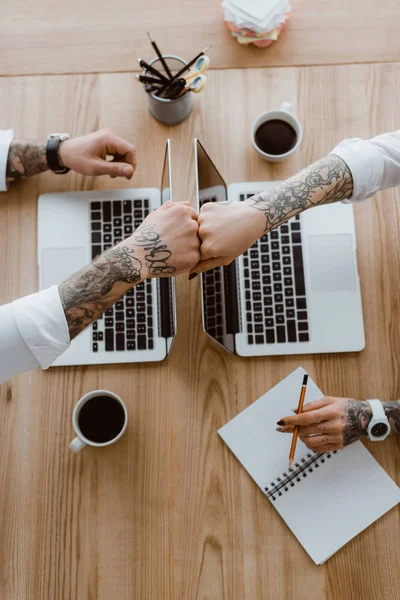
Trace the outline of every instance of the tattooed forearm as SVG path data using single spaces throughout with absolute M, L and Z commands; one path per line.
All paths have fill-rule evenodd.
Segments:
M 248 205 L 263 212 L 266 219 L 266 232 L 278 226 L 296 214 L 314 206 L 331 203 L 349 198 L 353 190 L 353 182 L 351 173 L 345 162 L 337 156 L 332 154 L 316 162 L 282 184 L 269 190 L 260 193 L 245 201 Z
M 46 146 L 14 139 L 11 143 L 9 151 L 6 169 L 6 178 L 14 180 L 35 175 L 48 170 L 46 155 Z
M 159 276 L 173 275 L 176 271 L 176 267 L 168 263 L 168 262 L 172 255 L 171 251 L 169 251 L 167 245 L 163 244 L 156 230 L 154 225 L 145 225 L 139 228 L 133 237 L 136 245 L 142 247 L 146 251 L 145 258 L 146 264 L 149 270 L 150 275 Z
M 367 429 L 372 417 L 372 412 L 368 403 L 354 400 L 349 400 L 346 408 L 340 419 L 344 422 L 343 435 L 343 446 L 347 445 L 352 442 L 367 434 Z M 382 403 L 386 415 L 391 425 L 391 431 L 400 433 L 400 401 Z
M 126 245 L 121 244 L 109 250 L 97 258 L 89 265 L 73 275 L 59 286 L 59 293 L 68 324 L 71 340 L 83 331 L 90 323 L 96 319 L 126 292 L 128 288 L 140 282 L 142 278 L 142 262 L 134 256 L 134 250 Z M 130 285 L 117 285 L 118 283 Z
M 369 404 L 355 400 L 349 400 L 345 409 L 340 418 L 344 422 L 343 435 L 343 447 L 357 440 L 362 436 L 367 435 L 367 429 L 372 416 L 372 412 Z
M 391 425 L 391 432 L 395 431 L 400 434 L 400 401 L 394 401 L 392 402 L 387 402 L 383 403 L 383 407 L 387 418 L 388 418 Z

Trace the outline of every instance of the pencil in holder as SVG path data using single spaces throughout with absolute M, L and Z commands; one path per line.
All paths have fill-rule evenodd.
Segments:
M 146 86 L 147 90 L 149 110 L 150 114 L 158 121 L 166 125 L 176 125 L 184 121 L 189 117 L 193 110 L 194 104 L 194 94 L 189 91 L 185 92 L 174 99 L 170 99 L 157 96 L 157 90 L 150 91 L 149 86 Z M 173 76 L 188 62 L 180 57 L 168 54 L 163 56 Z M 164 68 L 158 56 L 147 63 L 154 67 L 163 75 L 167 76 Z M 143 75 L 152 75 L 145 70 Z

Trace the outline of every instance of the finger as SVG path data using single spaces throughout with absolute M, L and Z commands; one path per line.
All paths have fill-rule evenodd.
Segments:
M 156 210 L 165 210 L 173 208 L 175 206 L 175 202 L 171 201 L 173 200 L 169 200 L 165 202 Z
M 343 425 L 344 424 L 340 425 L 337 420 L 330 420 L 306 426 L 300 427 L 299 432 L 300 435 L 325 434 L 337 434 L 343 430 Z
M 329 405 L 323 408 L 296 415 L 284 417 L 277 422 L 278 426 L 305 426 L 324 421 L 328 420 L 334 417 L 334 412 Z
M 343 426 L 336 420 L 329 420 L 303 427 L 299 427 L 299 435 L 304 436 L 308 435 L 323 434 L 329 434 L 336 435 L 343 430 Z M 293 433 L 295 428 L 296 427 L 290 426 L 285 426 L 281 427 L 277 427 L 277 431 L 285 433 Z
M 197 211 L 191 206 L 190 202 L 185 202 L 181 203 L 176 203 L 177 206 L 181 206 L 184 205 L 186 213 L 193 219 L 197 221 L 199 215 Z
M 110 161 L 103 160 L 99 158 L 94 161 L 93 166 L 93 175 L 108 175 L 112 177 L 122 177 L 131 178 L 133 174 L 133 169 L 132 165 L 127 164 L 118 162 Z
M 331 445 L 340 445 L 340 439 L 338 436 L 328 435 L 316 435 L 312 436 L 299 436 L 300 440 L 310 449 L 320 451 L 319 449 L 324 446 Z
M 202 241 L 201 252 L 201 257 L 203 261 L 207 261 L 206 260 L 218 258 L 217 253 L 213 249 L 204 236 L 205 234 L 204 227 L 203 229 L 200 222 L 199 229 L 199 236 Z
M 319 409 L 330 404 L 332 404 L 333 400 L 331 398 L 327 397 L 323 397 L 323 398 L 313 401 L 304 404 L 302 413 L 303 412 L 310 412 L 308 411 Z
M 225 207 L 230 204 L 230 201 L 222 201 L 220 202 L 207 202 L 203 204 L 201 210 L 202 212 L 206 212 L 210 210 L 212 211 L 216 209 L 216 207 Z
M 131 144 L 122 138 L 119 137 L 110 131 L 106 131 L 105 138 L 106 153 L 114 156 L 118 155 L 118 159 L 119 158 L 123 159 L 121 160 L 132 166 L 133 171 L 135 170 L 137 165 L 136 156 L 136 148 Z
M 199 261 L 197 265 L 191 269 L 189 275 L 196 274 L 198 274 L 209 270 L 219 266 L 221 265 L 221 261 L 217 258 L 213 258 L 213 259 Z
M 299 427 L 299 435 L 329 434 L 336 434 L 343 429 L 337 421 L 333 420 L 328 420 L 330 421 L 326 421 L 306 426 Z M 278 432 L 287 433 L 294 433 L 295 427 L 293 426 L 280 426 L 276 428 Z

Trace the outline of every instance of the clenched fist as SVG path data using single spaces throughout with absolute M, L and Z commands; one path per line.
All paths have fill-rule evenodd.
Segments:
M 131 247 L 142 264 L 142 278 L 161 277 L 171 277 L 189 271 L 200 260 L 200 241 L 198 235 L 198 213 L 190 206 L 189 202 L 179 203 L 169 201 L 146 217 L 141 225 L 130 238 L 123 241 L 120 245 Z
M 209 202 L 203 205 L 198 219 L 199 227 L 199 236 L 202 242 L 200 250 L 201 260 L 192 270 L 190 274 L 199 273 L 218 266 L 229 264 L 251 246 L 264 233 L 266 221 L 263 213 L 241 202 L 225 202 L 213 203 Z

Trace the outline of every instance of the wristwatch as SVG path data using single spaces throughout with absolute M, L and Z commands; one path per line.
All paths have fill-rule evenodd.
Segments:
M 371 441 L 381 441 L 385 439 L 390 433 L 390 424 L 388 419 L 385 414 L 384 409 L 381 402 L 375 399 L 365 401 L 369 404 L 372 412 L 372 417 L 368 426 L 367 431 L 368 436 Z
M 70 139 L 70 135 L 66 133 L 52 133 L 47 137 L 46 157 L 47 163 L 49 167 L 54 173 L 59 174 L 66 174 L 71 170 L 67 167 L 65 167 L 60 164 L 59 153 L 60 144 L 66 140 Z

